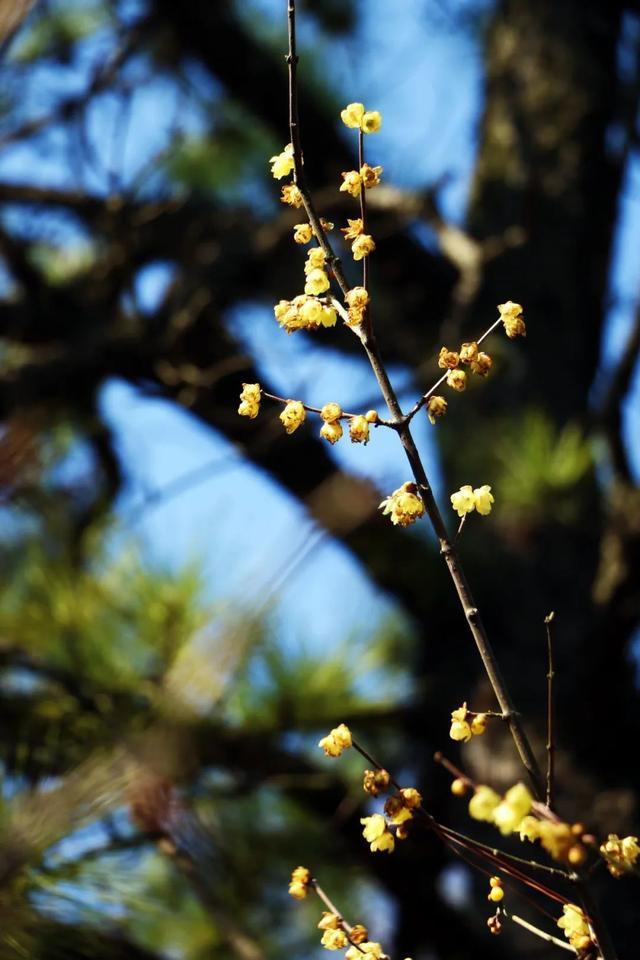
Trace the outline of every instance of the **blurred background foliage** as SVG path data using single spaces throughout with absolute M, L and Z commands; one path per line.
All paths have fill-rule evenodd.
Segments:
M 271 305 L 300 291 L 302 258 L 290 235 L 299 214 L 281 206 L 265 160 L 287 141 L 284 1 L 26 0 L 0 6 L 3 51 L 0 115 L 0 518 L 3 578 L 0 588 L 0 954 L 9 958 L 163 958 L 319 956 L 316 903 L 294 904 L 285 893 L 290 869 L 308 864 L 350 919 L 364 922 L 394 957 L 547 957 L 547 946 L 514 931 L 488 938 L 482 884 L 425 834 L 390 856 L 371 856 L 360 835 L 361 763 L 351 755 L 329 764 L 315 747 L 318 737 L 342 720 L 404 780 L 421 788 L 434 815 L 460 829 L 469 824 L 432 752 L 461 753 L 447 738 L 449 711 L 468 699 L 477 710 L 494 706 L 433 542 L 426 530 L 396 531 L 376 513 L 381 498 L 407 477 L 394 442 L 377 431 L 365 451 L 322 445 L 311 423 L 288 439 L 269 408 L 253 423 L 236 417 L 240 383 L 254 381 L 317 405 L 335 397 L 349 409 L 379 406 L 371 380 L 344 329 L 286 338 L 275 327 Z M 371 141 L 372 161 L 385 164 L 384 185 L 370 194 L 376 251 L 372 270 L 376 328 L 404 403 L 433 380 L 438 347 L 478 336 L 509 297 L 525 304 L 529 334 L 522 344 L 491 340 L 493 376 L 452 401 L 445 421 L 415 425 L 440 496 L 465 483 L 492 483 L 497 503 L 489 521 L 466 524 L 461 546 L 486 622 L 537 751 L 545 753 L 545 614 L 557 611 L 559 812 L 600 832 L 637 833 L 640 774 L 631 748 L 640 734 L 636 670 L 640 585 L 637 203 L 640 12 L 636 3 L 598 0 L 430 0 L 393 4 L 319 0 L 300 4 L 301 110 L 306 167 L 323 215 L 341 224 L 353 209 L 337 189 L 339 171 L 354 166 L 353 143 L 337 122 L 339 108 L 354 98 L 384 112 L 383 132 Z M 617 883 L 597 874 L 596 885 L 623 958 L 633 956 L 639 931 L 636 878 Z M 493 729 L 462 751 L 474 777 L 503 789 L 521 776 L 509 741 Z

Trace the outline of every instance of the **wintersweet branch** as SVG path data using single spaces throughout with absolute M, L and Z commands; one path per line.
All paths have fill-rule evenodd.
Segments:
M 432 394 L 443 381 L 460 392 L 466 385 L 466 373 L 458 364 L 469 364 L 471 371 L 484 376 L 492 364 L 489 355 L 478 354 L 477 347 L 502 320 L 509 338 L 526 334 L 521 305 L 508 301 L 499 307 L 501 316 L 476 342 L 463 344 L 458 353 L 442 347 L 438 363 L 448 371 L 404 415 L 381 356 L 368 309 L 369 295 L 364 286 L 350 289 L 305 182 L 298 113 L 295 0 L 288 0 L 288 30 L 289 122 L 291 142 L 280 156 L 272 158 L 272 173 L 277 179 L 293 170 L 294 183 L 283 187 L 283 202 L 304 207 L 310 223 L 296 227 L 295 241 L 305 243 L 314 233 L 319 247 L 307 254 L 305 297 L 296 298 L 299 302 L 280 301 L 275 316 L 289 332 L 309 324 L 307 314 L 312 314 L 310 328 L 318 325 L 314 314 L 325 309 L 316 298 L 331 288 L 331 270 L 349 308 L 346 319 L 342 308 L 321 319 L 322 326 L 333 326 L 337 311 L 360 339 L 390 415 L 389 425 L 397 432 L 415 481 L 404 484 L 381 504 L 393 523 L 408 525 L 426 512 L 437 538 L 461 606 L 501 712 L 531 782 L 545 821 L 527 815 L 533 803 L 523 784 L 514 785 L 501 800 L 490 788 L 478 788 L 495 796 L 502 810 L 501 830 L 515 816 L 525 824 L 520 833 L 528 839 L 539 839 L 555 858 L 572 863 L 570 843 L 576 843 L 572 827 L 562 823 L 542 800 L 545 785 L 536 759 L 499 668 L 458 555 L 437 504 L 410 428 L 411 419 L 427 403 L 430 419 L 443 413 L 447 403 Z M 406 821 L 415 806 L 447 845 L 481 857 L 496 858 L 496 852 L 440 826 L 422 806 L 418 791 L 407 787 L 386 802 L 390 805 L 389 822 L 379 814 L 365 818 L 365 836 L 374 851 L 392 851 L 396 840 L 406 837 Z M 537 890 L 563 903 L 563 916 L 558 922 L 573 947 L 584 951 L 595 938 L 604 960 L 615 960 L 615 951 L 582 875 L 576 873 L 576 889 L 585 910 L 566 902 L 560 895 L 522 873 L 517 866 L 497 860 L 501 869 Z M 343 189 L 354 198 L 379 182 L 380 167 L 372 168 L 364 162 L 362 132 L 377 132 L 381 117 L 376 111 L 364 113 L 364 105 L 352 103 L 340 114 L 347 127 L 357 127 L 360 170 L 343 173 Z M 372 236 L 365 234 L 366 200 L 360 195 L 360 220 L 350 221 L 344 237 L 351 240 L 354 259 L 364 259 L 376 248 Z M 492 499 L 488 485 L 474 490 L 468 485 L 451 498 L 459 517 L 475 509 L 482 514 L 490 512 Z M 319 411 L 326 424 L 320 434 L 332 444 L 343 434 L 337 418 L 343 414 L 337 403 L 328 404 Z M 292 433 L 304 421 L 305 407 L 298 401 L 288 403 L 281 417 L 287 432 Z M 351 739 L 350 731 L 337 729 L 320 744 L 328 754 L 336 757 Z M 255 402 L 252 396 L 241 398 L 250 405 L 243 415 L 254 416 Z M 245 386 L 248 391 L 259 391 L 258 384 Z M 368 284 L 368 269 L 365 263 L 364 284 Z M 628 854 L 635 864 L 635 849 Z
M 486 672 L 503 715 L 507 721 L 516 748 L 537 795 L 542 796 L 542 780 L 538 764 L 503 678 L 453 543 L 449 536 L 415 443 L 382 360 L 373 330 L 362 332 L 361 338 L 364 348 L 401 442 L 452 579 L 469 628 L 475 642 Z M 305 209 L 318 241 L 325 254 L 343 294 L 347 295 L 349 288 L 339 261 L 335 255 L 316 212 L 304 179 L 297 101 L 297 63 L 295 19 L 295 0 L 288 0 L 288 32 L 289 48 L 287 58 L 289 77 L 289 111 L 290 133 L 293 152 L 295 181 L 300 191 Z

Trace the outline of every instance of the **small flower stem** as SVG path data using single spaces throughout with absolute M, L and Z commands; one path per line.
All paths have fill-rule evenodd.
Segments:
M 564 950 L 571 952 L 575 955 L 575 950 L 570 944 L 555 937 L 536 927 L 527 921 L 515 915 L 509 913 L 503 908 L 499 911 L 508 919 L 517 924 L 536 936 Z
M 368 234 L 367 223 L 367 215 L 366 192 L 364 184 L 361 184 L 359 199 L 363 234 Z M 358 165 L 360 171 L 364 164 L 364 132 L 359 128 L 358 131 Z M 362 262 L 362 285 L 366 291 L 369 287 L 369 256 L 364 256 Z M 366 304 L 362 327 L 365 336 L 369 334 L 371 330 L 370 304 Z
M 462 517 L 454 539 L 454 543 L 457 543 L 460 537 L 465 524 L 467 517 L 466 512 Z
M 341 925 L 349 936 L 353 926 L 346 922 L 341 913 L 314 877 L 312 878 L 311 883 L 317 895 L 325 905 L 331 913 L 338 917 Z
M 546 745 L 547 755 L 546 796 L 546 806 L 552 809 L 554 797 L 554 776 L 555 754 L 554 727 L 554 689 L 553 684 L 555 675 L 554 670 L 552 625 L 555 615 L 552 611 L 545 619 L 548 661 L 547 684 L 547 741 Z
M 317 895 L 333 915 L 337 917 L 342 928 L 350 942 L 360 953 L 364 954 L 364 952 L 359 944 L 355 944 L 351 939 L 351 935 L 354 927 L 348 923 L 320 885 L 315 878 L 312 877 L 311 884 Z
M 406 415 L 407 422 L 411 420 L 427 402 L 435 392 L 446 380 L 447 376 L 447 372 L 445 372 L 419 399 L 409 411 Z M 500 317 L 491 324 L 478 339 L 476 342 L 479 345 L 491 334 L 502 321 Z
M 263 397 L 276 402 L 285 404 L 291 401 L 289 399 L 274 395 L 262 390 L 261 395 Z M 302 405 L 306 411 L 317 414 L 321 414 L 321 409 L 302 402 Z M 393 427 L 393 424 L 379 417 L 372 426 L 381 425 L 379 426 Z M 339 419 L 349 420 L 360 415 L 344 411 Z

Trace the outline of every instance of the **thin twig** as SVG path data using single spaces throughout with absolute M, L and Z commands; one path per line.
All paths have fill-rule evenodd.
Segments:
M 411 420 L 427 402 L 435 392 L 446 380 L 448 374 L 448 370 L 426 391 L 406 414 L 407 421 Z M 502 321 L 500 317 L 491 324 L 477 340 L 476 343 L 479 345 L 491 334 Z
M 552 629 L 551 625 L 556 614 L 552 611 L 545 618 L 547 641 L 548 664 L 547 681 L 547 741 L 546 745 L 547 755 L 546 798 L 546 804 L 548 808 L 553 808 L 554 790 L 555 745 L 554 736 L 554 690 L 553 686 L 554 676 L 553 646 L 552 639 Z
M 289 399 L 272 394 L 262 390 L 260 396 L 277 402 L 286 404 L 291 401 Z M 321 414 L 323 408 L 318 408 L 300 401 L 307 412 Z M 395 425 L 379 417 L 372 425 L 379 426 L 394 427 Z M 343 411 L 338 420 L 343 419 L 349 420 L 361 415 Z
M 515 915 L 509 913 L 503 908 L 501 908 L 501 913 L 508 919 L 519 925 L 540 938 L 558 947 L 573 953 L 575 955 L 575 949 L 567 942 L 555 937 L 536 927 L 527 921 Z
M 359 196 L 361 220 L 362 220 L 362 230 L 363 234 L 368 234 L 367 223 L 367 212 L 366 193 L 364 183 L 362 183 Z M 364 164 L 364 132 L 359 127 L 358 132 L 358 166 L 360 172 Z M 367 292 L 369 288 L 369 256 L 364 256 L 362 262 L 362 285 Z M 365 307 L 364 318 L 363 316 L 362 327 L 365 334 L 370 332 L 372 324 L 371 315 L 371 306 L 369 302 Z

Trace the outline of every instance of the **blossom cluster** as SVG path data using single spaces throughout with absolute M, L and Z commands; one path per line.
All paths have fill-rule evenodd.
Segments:
M 358 101 L 347 105 L 341 112 L 341 118 L 343 122 L 347 127 L 360 130 L 366 134 L 374 133 L 380 130 L 382 122 L 382 117 L 378 111 L 366 111 L 364 105 Z
M 259 383 L 248 384 L 242 383 L 242 391 L 240 395 L 240 404 L 238 410 L 239 415 L 248 417 L 255 420 L 259 412 L 261 396 L 261 388 Z
M 306 867 L 300 866 L 293 870 L 289 887 L 289 894 L 296 899 L 300 900 L 305 898 L 309 891 L 312 879 L 310 871 Z
M 494 498 L 491 492 L 491 486 L 486 484 L 476 488 L 472 488 L 471 485 L 464 485 L 450 497 L 453 508 L 460 518 L 475 510 L 482 515 L 488 515 L 491 511 Z
M 607 867 L 612 876 L 619 877 L 625 873 L 633 870 L 640 855 L 640 846 L 637 837 L 631 836 L 620 839 L 616 834 L 610 834 L 607 839 L 600 847 L 600 852 L 607 863 Z
M 352 746 L 352 737 L 350 729 L 343 723 L 331 730 L 330 733 L 319 741 L 318 746 L 323 749 L 326 756 L 333 757 L 337 757 L 341 755 L 343 750 Z
M 315 330 L 321 327 L 327 328 L 335 325 L 337 318 L 336 309 L 324 303 L 315 296 L 305 294 L 296 296 L 292 301 L 282 299 L 274 308 L 274 314 L 280 325 L 288 334 L 300 329 Z
M 351 250 L 354 260 L 359 261 L 375 250 L 375 243 L 370 235 L 364 233 L 364 226 L 362 218 L 351 219 L 347 218 L 348 226 L 340 230 L 344 234 L 345 240 L 352 240 Z M 347 180 L 340 189 L 344 189 L 347 184 Z
M 518 336 L 526 336 L 526 328 L 523 313 L 523 306 L 512 301 L 508 301 L 503 304 L 498 305 L 498 310 L 507 336 L 512 339 Z
M 533 799 L 527 787 L 521 782 L 508 789 L 503 798 L 489 786 L 483 785 L 476 787 L 475 792 L 469 803 L 469 814 L 474 819 L 491 823 L 497 827 L 504 836 L 518 831 L 524 818 L 529 815 L 532 808 Z
M 370 844 L 371 852 L 386 852 L 390 853 L 394 850 L 396 840 L 406 839 L 408 835 L 408 822 L 414 817 L 414 811 L 422 804 L 422 796 L 416 788 L 410 787 L 401 789 L 386 799 L 384 806 L 384 815 L 377 813 L 360 819 L 364 826 L 363 837 Z M 395 827 L 395 833 L 390 829 Z
M 468 742 L 475 735 L 482 735 L 485 731 L 489 716 L 485 713 L 478 713 L 474 714 L 467 710 L 466 702 L 461 707 L 451 712 L 451 725 L 449 734 L 452 740 Z
M 466 387 L 467 375 L 465 371 L 461 366 L 463 364 L 468 366 L 472 373 L 482 376 L 487 376 L 492 366 L 493 361 L 489 354 L 479 350 L 477 341 L 463 343 L 458 351 L 450 350 L 445 346 L 441 347 L 438 359 L 438 366 L 442 369 L 447 371 L 446 378 L 447 385 L 459 392 L 463 391 Z
M 553 859 L 576 867 L 582 865 L 587 857 L 587 850 L 579 840 L 585 830 L 581 824 L 572 825 L 559 821 L 539 819 L 534 816 L 525 816 L 518 827 L 521 840 L 538 841 Z

